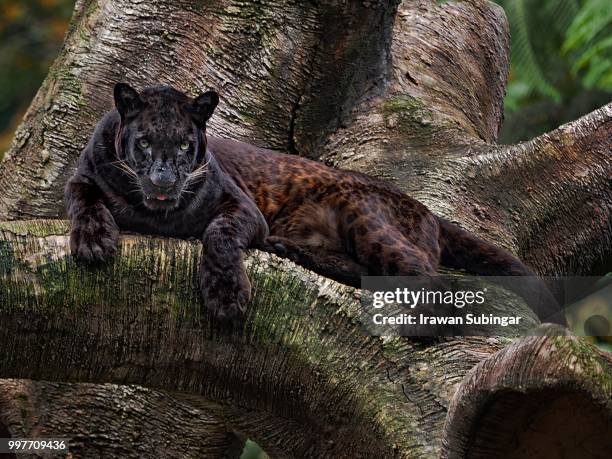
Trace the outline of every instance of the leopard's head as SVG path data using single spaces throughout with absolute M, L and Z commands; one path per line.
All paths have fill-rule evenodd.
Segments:
M 134 184 L 141 193 L 144 205 L 151 210 L 168 210 L 178 206 L 189 185 L 205 178 L 206 168 L 205 156 L 206 148 L 206 138 L 205 133 L 206 123 L 212 114 L 219 101 L 218 93 L 211 91 L 206 92 L 195 98 L 191 98 L 179 91 L 167 86 L 157 86 L 146 88 L 140 93 L 125 83 L 118 83 L 114 89 L 115 104 L 121 118 L 121 124 L 117 134 L 116 147 L 119 165 L 130 177 Z

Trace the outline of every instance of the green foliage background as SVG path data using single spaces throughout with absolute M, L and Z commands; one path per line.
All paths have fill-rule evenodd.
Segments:
M 15 128 L 47 73 L 49 67 L 60 49 L 75 0 L 22 0 L 18 1 L 0 0 L 0 158 L 8 148 Z
M 505 120 L 500 139 L 501 143 L 511 143 L 529 138 L 552 129 L 591 111 L 612 100 L 612 0 L 496 0 L 504 9 L 508 18 L 511 34 L 511 69 L 505 104 Z

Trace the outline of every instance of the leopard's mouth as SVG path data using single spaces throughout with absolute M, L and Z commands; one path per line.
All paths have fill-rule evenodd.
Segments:
M 159 209 L 167 209 L 172 208 L 177 206 L 178 200 L 176 196 L 160 193 L 153 193 L 145 195 L 144 203 L 146 207 L 156 210 Z
M 149 194 L 146 194 L 145 197 L 146 200 L 161 201 L 171 201 L 176 200 L 176 197 L 168 194 L 158 193 L 153 193 Z

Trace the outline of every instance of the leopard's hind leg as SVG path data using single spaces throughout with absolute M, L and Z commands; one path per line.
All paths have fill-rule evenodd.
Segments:
M 408 240 L 396 226 L 379 220 L 371 221 L 360 219 L 348 228 L 348 239 L 351 243 L 350 248 L 357 262 L 368 267 L 368 274 L 375 276 L 432 276 L 436 274 L 438 256 L 435 252 L 437 247 L 430 249 L 422 247 Z
M 347 253 L 334 251 L 334 252 L 323 250 L 318 247 L 313 247 L 306 245 L 299 245 L 293 240 L 287 237 L 275 236 L 269 236 L 266 241 L 263 249 L 267 251 L 289 259 L 304 267 L 313 271 L 319 274 L 333 279 L 344 284 L 359 288 L 361 285 L 361 277 L 368 274 L 367 269 L 351 258 Z
M 430 240 L 427 236 L 422 237 L 415 235 L 414 240 L 424 244 L 420 245 L 410 240 L 394 225 L 379 221 L 369 226 L 369 231 L 360 230 L 358 225 L 349 230 L 353 240 L 353 248 L 356 260 L 368 266 L 368 276 L 414 276 L 418 278 L 408 283 L 401 282 L 388 284 L 387 288 L 394 289 L 401 286 L 417 290 L 425 289 L 426 292 L 446 292 L 449 287 L 444 279 L 437 275 L 437 269 L 439 257 L 439 247 L 436 243 L 432 246 L 422 242 Z M 424 324 L 418 323 L 398 325 L 394 331 L 403 336 L 421 337 L 429 340 L 440 336 L 451 335 L 459 332 L 453 326 Z M 395 311 L 411 315 L 417 313 L 421 316 L 449 316 L 454 314 L 453 307 L 435 300 L 422 302 L 416 305 L 399 305 Z M 368 228 L 368 224 L 362 227 Z

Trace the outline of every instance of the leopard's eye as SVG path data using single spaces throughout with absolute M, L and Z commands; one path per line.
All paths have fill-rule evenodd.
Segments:
M 189 149 L 190 145 L 188 142 L 184 142 L 180 144 L 180 149 L 183 151 L 187 151 Z
M 149 142 L 145 139 L 140 139 L 138 142 L 139 146 L 144 149 L 148 148 L 150 146 Z

